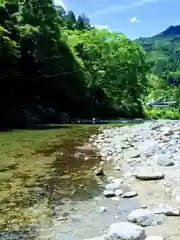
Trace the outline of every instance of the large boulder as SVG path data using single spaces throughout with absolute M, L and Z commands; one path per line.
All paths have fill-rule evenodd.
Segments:
M 147 237 L 146 236 L 144 228 L 135 224 L 126 222 L 118 222 L 120 223 L 115 223 L 111 224 L 110 228 L 108 232 L 105 236 L 105 240 L 143 240 Z

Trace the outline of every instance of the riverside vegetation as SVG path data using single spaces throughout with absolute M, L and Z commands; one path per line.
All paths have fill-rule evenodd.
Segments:
M 146 93 L 148 81 L 147 74 L 150 68 L 146 55 L 142 47 L 137 43 L 128 39 L 125 35 L 97 29 L 90 25 L 89 19 L 83 15 L 76 18 L 73 12 L 66 13 L 61 7 L 53 6 L 52 0 L 46 0 L 42 2 L 38 0 L 6 1 L 1 0 L 0 11 L 0 59 L 1 81 L 1 126 L 8 126 L 12 127 L 23 126 L 24 122 L 23 114 L 23 110 L 27 109 L 31 111 L 36 115 L 40 112 L 40 108 L 44 110 L 50 108 L 54 109 L 58 112 L 64 112 L 68 113 L 70 117 L 88 118 L 97 117 L 107 118 L 126 117 L 134 118 L 143 116 L 143 110 L 141 100 Z
M 36 116 L 40 118 L 47 109 L 53 109 L 57 112 L 65 112 L 72 118 L 90 118 L 94 117 L 109 118 L 115 118 L 119 117 L 128 118 L 144 117 L 148 114 L 143 108 L 143 103 L 150 99 L 160 97 L 169 100 L 178 99 L 179 91 L 178 85 L 179 73 L 179 49 L 179 27 L 173 27 L 154 37 L 141 39 L 134 41 L 129 40 L 123 33 L 111 32 L 106 29 L 100 30 L 92 26 L 89 19 L 83 14 L 76 17 L 73 11 L 66 13 L 62 7 L 53 5 L 51 0 L 40 1 L 36 0 L 7 1 L 0 0 L 0 59 L 1 81 L 1 128 L 8 127 L 26 127 L 24 111 L 29 110 Z M 47 117 L 42 121 L 51 122 L 55 120 L 51 117 Z M 176 116 L 178 111 L 174 110 Z M 168 118 L 172 114 L 167 114 Z

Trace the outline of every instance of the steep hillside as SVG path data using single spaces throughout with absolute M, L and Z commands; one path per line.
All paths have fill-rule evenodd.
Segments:
M 162 32 L 152 37 L 146 38 L 141 38 L 137 39 L 137 42 L 141 44 L 143 47 L 149 54 L 150 59 L 154 61 L 155 63 L 153 69 L 153 73 L 159 75 L 165 74 L 170 71 L 173 72 L 179 70 L 180 54 L 180 25 L 176 26 L 170 26 L 169 28 Z

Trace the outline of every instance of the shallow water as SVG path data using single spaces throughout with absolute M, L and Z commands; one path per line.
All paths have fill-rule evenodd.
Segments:
M 0 149 L 12 142 L 12 135 L 15 142 L 19 141 L 19 145 L 14 150 L 8 157 L 14 157 L 13 160 L 18 167 L 5 169 L 6 167 L 2 168 L 14 177 L 19 173 L 18 166 L 21 167 L 21 175 L 16 178 L 11 178 L 11 185 L 16 183 L 17 189 L 12 194 L 11 201 L 3 202 L 5 198 L 1 198 L 0 204 L 3 203 L 4 212 L 2 212 L 1 221 L 7 209 L 11 209 L 11 214 L 8 219 L 13 220 L 10 222 L 6 221 L 6 228 L 1 226 L 0 239 L 25 239 L 29 240 L 34 239 L 44 239 L 53 240 L 57 239 L 66 240 L 81 240 L 86 238 L 98 236 L 107 229 L 110 223 L 123 219 L 131 209 L 136 208 L 139 200 L 123 199 L 116 201 L 102 197 L 102 191 L 103 187 L 107 181 L 106 177 L 102 178 L 98 178 L 93 175 L 93 169 L 101 160 L 94 149 L 88 147 L 88 138 L 97 131 L 97 126 L 74 126 L 70 128 L 58 130 L 54 129 L 45 131 L 40 130 L 9 133 L 1 143 Z M 107 176 L 115 175 L 112 164 L 106 164 L 105 169 Z M 5 190 L 7 191 L 6 199 L 11 189 L 1 185 L 0 197 Z M 101 213 L 98 211 L 101 205 L 107 207 L 107 212 Z M 28 226 L 28 231 L 23 231 L 21 221 L 26 221 L 26 226 Z M 17 154 L 23 157 L 23 161 L 21 158 L 16 161 Z M 120 177 L 122 173 L 118 172 L 115 177 Z M 3 154 L 8 154 L 3 148 Z M 28 172 L 28 180 L 25 178 Z M 23 152 L 21 149 L 23 143 Z M 19 216 L 18 211 L 22 213 Z M 17 185 L 20 180 L 21 184 Z M 22 162 L 20 166 L 19 161 Z

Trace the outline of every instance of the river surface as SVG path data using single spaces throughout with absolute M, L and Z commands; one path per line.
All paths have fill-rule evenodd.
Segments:
M 0 239 L 16 239 L 37 240 L 41 239 L 56 240 L 82 240 L 100 235 L 105 231 L 112 222 L 123 220 L 130 211 L 138 206 L 138 200 L 122 199 L 117 201 L 105 198 L 102 193 L 104 185 L 108 182 L 107 178 L 110 176 L 121 178 L 121 171 L 115 172 L 113 167 L 110 162 L 105 165 L 105 170 L 106 176 L 102 178 L 95 177 L 93 174 L 93 168 L 99 165 L 101 160 L 95 149 L 89 147 L 88 138 L 93 134 L 97 133 L 99 126 L 91 125 L 72 125 L 67 128 L 61 129 L 21 131 L 11 133 L 4 133 L 0 136 L 2 139 L 0 147 L 1 154 L 7 158 L 13 158 L 14 169 L 11 162 L 9 169 L 3 162 L 1 171 L 6 173 L 5 177 L 9 176 L 8 180 L 11 187 L 6 184 L 0 185 L 1 209 L 1 223 L 6 223 L 1 225 Z M 107 211 L 103 212 L 100 211 L 101 207 L 107 207 Z M 17 187 L 12 194 L 12 185 Z M 10 147 L 14 147 L 10 154 L 6 148 L 10 150 Z M 5 211 L 9 218 L 5 217 Z M 126 185 L 122 187 L 129 189 Z M 21 221 L 26 222 L 24 226 Z M 21 176 L 18 175 L 21 169 Z M 18 141 L 19 145 L 16 145 Z M 6 192 L 6 195 L 2 197 Z

